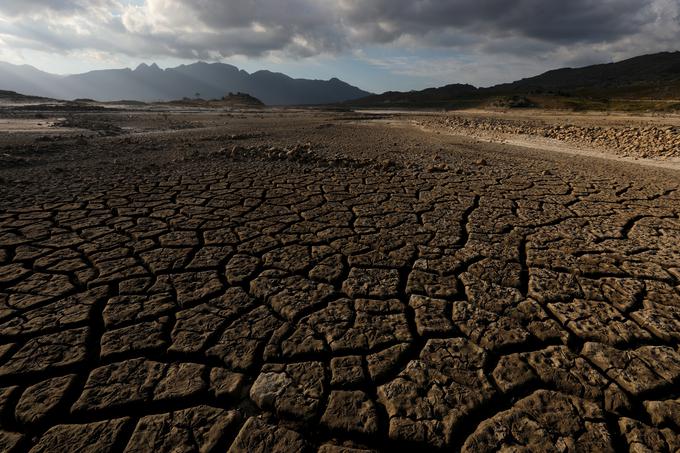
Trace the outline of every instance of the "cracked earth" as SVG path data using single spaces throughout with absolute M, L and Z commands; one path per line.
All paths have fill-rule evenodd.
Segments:
M 437 450 L 454 451 L 679 451 L 680 445 L 680 186 L 677 172 L 475 141 L 370 121 L 360 114 L 267 112 L 237 116 L 210 114 L 176 116 L 190 125 L 179 131 L 166 128 L 167 117 L 134 113 L 106 118 L 126 132 L 112 136 L 69 131 L 48 140 L 28 133 L 2 137 L 6 149 L 26 150 L 20 164 L 0 169 L 0 451 L 340 452 Z

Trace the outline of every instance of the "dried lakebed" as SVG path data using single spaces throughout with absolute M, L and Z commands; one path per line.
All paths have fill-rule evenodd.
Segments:
M 113 137 L 89 135 L 42 143 L 39 154 L 24 154 L 25 165 L 0 169 L 0 448 L 4 451 L 304 451 L 335 452 L 436 450 L 476 452 L 526 448 L 532 451 L 677 451 L 680 447 L 680 198 L 678 173 L 590 158 L 555 154 L 363 123 L 365 119 L 338 113 L 262 113 L 237 116 L 191 115 L 175 119 L 196 124 L 195 129 Z M 28 150 L 35 136 L 12 137 L 6 147 Z M 125 114 L 116 125 L 136 121 Z M 154 127 L 165 130 L 162 116 Z

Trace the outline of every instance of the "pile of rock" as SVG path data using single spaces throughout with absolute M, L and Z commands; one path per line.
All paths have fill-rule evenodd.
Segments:
M 543 136 L 564 141 L 578 142 L 592 146 L 611 149 L 622 155 L 646 158 L 647 157 L 680 157 L 680 128 L 675 128 L 671 126 L 661 127 L 654 126 L 638 127 L 582 127 L 570 125 L 547 128 L 543 132 Z
M 455 133 L 480 135 L 486 138 L 501 139 L 509 135 L 530 135 L 558 140 L 578 145 L 604 149 L 623 156 L 644 158 L 649 157 L 680 157 L 680 127 L 666 126 L 598 126 L 590 127 L 574 125 L 553 125 L 538 121 L 518 120 L 514 121 L 494 118 L 468 118 L 452 116 L 447 116 L 425 121 L 422 125 L 430 127 L 445 128 Z
M 237 145 L 230 148 L 224 148 L 211 154 L 214 156 L 225 156 L 234 159 L 264 158 L 270 160 L 285 160 L 302 162 L 306 162 L 316 160 L 316 155 L 311 144 L 308 143 L 304 145 L 299 144 L 292 147 L 280 148 L 266 145 L 262 145 L 247 147 Z
M 28 165 L 30 163 L 29 159 L 19 156 L 12 155 L 7 153 L 0 153 L 0 166 L 8 168 L 11 167 Z
M 226 148 L 210 153 L 211 157 L 226 157 L 237 160 L 254 159 L 262 159 L 278 161 L 290 161 L 302 163 L 310 163 L 318 166 L 360 168 L 372 168 L 387 171 L 397 170 L 404 167 L 392 159 L 375 160 L 371 159 L 357 159 L 338 153 L 319 153 L 311 143 L 306 143 L 283 148 L 266 145 L 259 145 L 247 147 L 237 145 L 230 148 Z M 199 157 L 198 154 L 191 157 Z

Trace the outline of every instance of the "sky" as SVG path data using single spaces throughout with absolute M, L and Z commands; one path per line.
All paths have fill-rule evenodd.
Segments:
M 680 0 L 0 0 L 0 61 L 30 65 L 52 73 L 69 74 L 98 69 L 133 67 L 144 62 L 166 67 L 197 61 L 230 63 L 251 72 L 261 69 L 283 72 L 294 77 L 328 79 L 334 76 L 372 92 L 418 89 L 452 83 L 468 83 L 481 87 L 511 81 L 560 67 L 573 67 L 615 61 L 647 53 L 680 50 Z

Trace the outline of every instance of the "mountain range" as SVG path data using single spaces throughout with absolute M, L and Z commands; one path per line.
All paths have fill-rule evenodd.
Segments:
M 166 101 L 188 98 L 220 99 L 230 92 L 248 93 L 268 105 L 302 105 L 343 103 L 350 106 L 429 107 L 459 108 L 486 105 L 504 97 L 510 97 L 509 106 L 524 106 L 539 105 L 555 107 L 590 108 L 606 108 L 612 106 L 610 100 L 639 99 L 677 101 L 680 97 L 680 51 L 645 55 L 614 63 L 552 70 L 537 76 L 481 89 L 465 84 L 454 84 L 419 91 L 399 92 L 392 91 L 374 95 L 335 78 L 326 81 L 320 80 L 294 79 L 284 74 L 267 71 L 258 71 L 251 74 L 229 64 L 200 62 L 166 69 L 153 65 L 142 64 L 135 69 L 120 69 L 93 71 L 82 74 L 63 76 L 46 73 L 28 65 L 18 66 L 0 62 L 0 90 L 9 90 L 30 95 L 61 99 L 87 98 L 102 101 L 125 100 L 148 101 Z
M 539 91 L 558 90 L 570 90 L 573 94 L 588 93 L 614 93 L 624 96 L 629 94 L 635 97 L 646 95 L 677 98 L 680 93 L 680 51 L 675 52 L 665 52 L 640 56 L 613 63 L 593 65 L 579 68 L 565 68 L 553 70 L 537 76 L 524 79 L 512 83 L 498 85 L 487 90 L 491 92 L 522 92 L 527 93 Z
M 61 76 L 41 71 L 29 65 L 19 66 L 0 62 L 0 90 L 8 90 L 35 96 L 72 100 L 82 98 L 103 101 L 126 100 L 149 101 L 166 101 L 189 98 L 219 99 L 231 92 L 248 93 L 268 105 L 299 105 L 336 103 L 364 97 L 369 93 L 335 78 L 326 81 L 322 80 L 294 79 L 284 74 L 267 71 L 258 71 L 251 74 L 229 64 L 200 62 L 161 70 L 156 64 L 141 64 L 135 69 L 98 70 L 80 74 Z
M 572 99 L 583 98 L 593 98 L 601 100 L 620 99 L 680 100 L 680 52 L 663 52 L 654 54 L 640 56 L 614 63 L 593 65 L 580 68 L 564 68 L 549 71 L 540 75 L 513 82 L 480 89 L 470 85 L 455 84 L 420 91 L 402 92 L 388 92 L 347 102 L 352 105 L 367 106 L 383 106 L 454 107 L 475 106 L 501 96 L 520 97 L 527 96 L 544 101 L 548 98 Z M 519 102 L 524 105 L 532 104 L 525 99 Z

